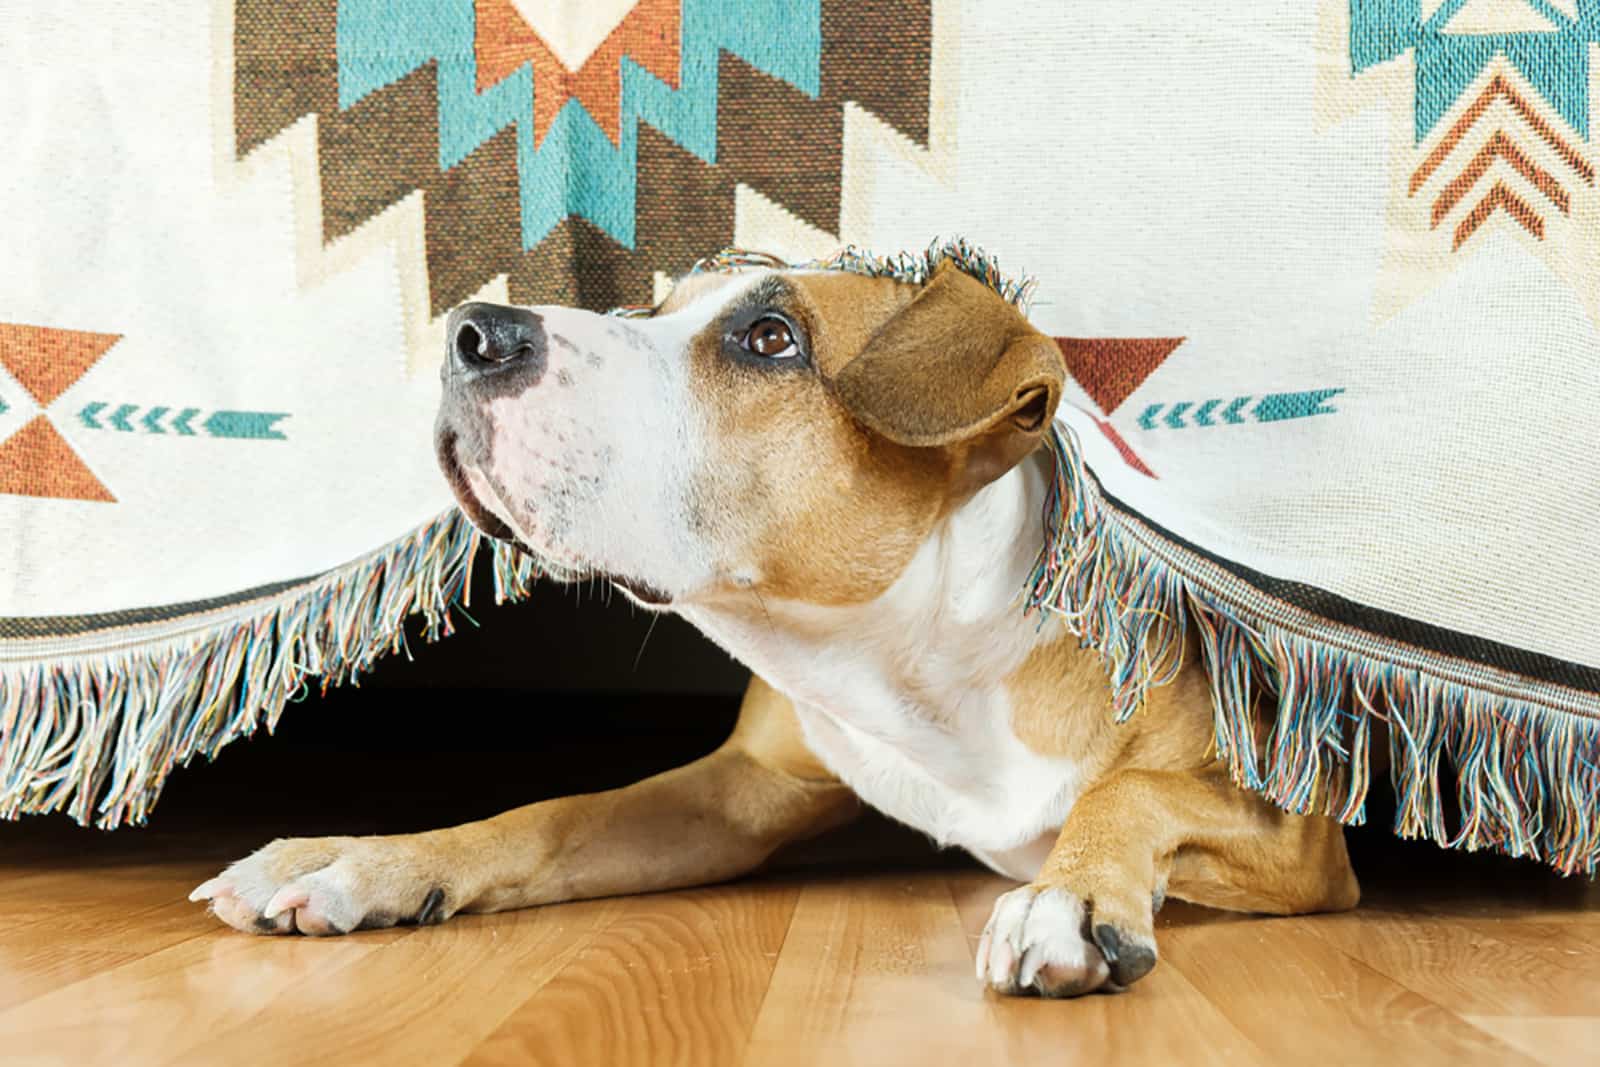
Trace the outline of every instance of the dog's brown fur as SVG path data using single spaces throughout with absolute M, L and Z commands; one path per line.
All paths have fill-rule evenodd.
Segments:
M 724 359 L 721 332 L 708 329 L 695 339 L 688 354 L 696 395 L 703 399 L 711 422 L 710 432 L 742 461 L 708 469 L 697 496 L 707 501 L 740 501 L 736 514 L 723 514 L 724 537 L 741 545 L 740 557 L 753 561 L 763 595 L 829 605 L 860 603 L 879 595 L 903 569 L 943 507 L 950 459 L 939 451 L 912 449 L 867 432 L 834 400 L 827 375 L 776 375 Z M 813 350 L 818 363 L 851 359 L 868 340 L 859 331 L 852 335 L 821 325 L 829 320 L 825 305 L 810 302 L 833 294 L 821 278 L 784 286 L 774 297 L 782 310 L 814 327 Z M 891 317 L 895 306 L 905 302 L 902 286 L 863 278 L 872 285 L 863 294 L 876 314 Z M 871 546 L 871 552 L 852 551 L 846 546 Z
M 756 573 L 724 576 L 730 599 L 754 586 L 769 596 L 826 606 L 866 603 L 891 586 L 936 523 L 1037 446 L 1062 391 L 1066 371 L 1053 344 L 979 282 L 947 266 L 922 288 L 848 275 L 795 274 L 782 279 L 775 298 L 810 334 L 812 373 L 786 378 L 728 361 L 716 324 L 694 340 L 687 357 L 714 436 L 743 461 L 708 473 L 698 492 L 707 501 L 740 501 L 739 514 L 701 517 Z M 1282 913 L 1353 907 L 1359 893 L 1338 825 L 1328 819 L 1291 816 L 1231 784 L 1211 751 L 1211 698 L 1205 670 L 1192 643 L 1174 682 L 1151 692 L 1147 706 L 1126 725 L 1112 723 L 1104 669 L 1066 633 L 1036 649 L 1006 680 L 1015 737 L 1036 754 L 1072 759 L 1088 779 L 1026 894 L 1065 891 L 1081 902 L 1113 986 L 1135 981 L 1156 961 L 1152 913 L 1167 894 L 1218 907 Z M 371 925 L 701 884 L 750 872 L 786 843 L 820 833 L 852 817 L 858 802 L 807 747 L 791 702 L 757 676 L 746 693 L 736 729 L 724 745 L 701 760 L 623 789 L 531 805 L 481 822 L 399 837 L 278 841 L 253 858 L 260 877 L 281 886 L 308 872 L 331 869 L 366 907 L 350 922 Z M 269 932 L 341 933 L 338 925 L 292 905 L 269 919 L 225 871 L 209 894 L 217 913 L 235 926 Z M 1082 991 L 1084 977 L 1045 968 L 1033 984 L 1047 995 Z M 726 283 L 710 274 L 679 287 L 662 313 Z

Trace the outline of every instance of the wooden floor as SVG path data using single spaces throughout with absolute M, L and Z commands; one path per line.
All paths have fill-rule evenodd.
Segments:
M 1009 883 L 945 856 L 858 846 L 736 885 L 455 920 L 439 927 L 370 932 L 333 940 L 253 938 L 225 931 L 184 893 L 258 838 L 211 829 L 100 835 L 38 821 L 0 830 L 0 1061 L 9 1063 L 756 1064 L 1229 1063 L 1559 1064 L 1600 1062 L 1600 895 L 1589 882 L 1555 879 L 1532 866 L 1444 857 L 1421 845 L 1369 864 L 1369 902 L 1356 914 L 1288 919 L 1247 918 L 1170 904 L 1159 919 L 1160 965 L 1130 993 L 1060 1003 L 983 995 L 972 979 L 973 951 L 993 897 Z
M 275 835 L 423 830 L 561 793 L 607 788 L 691 758 L 715 745 L 732 722 L 733 701 L 499 697 L 434 690 L 417 700 L 363 686 L 294 711 L 273 737 L 241 742 L 173 778 L 149 828 L 101 834 L 53 817 L 0 825 L 0 1064 L 476 1064 L 629 1065 L 810 1064 L 929 1065 L 1178 1064 L 1600 1064 L 1600 887 L 1526 863 L 1454 855 L 1367 829 L 1351 836 L 1367 900 L 1355 914 L 1264 920 L 1169 904 L 1159 918 L 1160 964 L 1129 993 L 1059 1003 L 985 996 L 972 979 L 974 947 L 994 896 L 1010 885 L 909 832 L 872 818 L 787 855 L 773 872 L 739 884 L 638 898 L 582 903 L 325 940 L 256 938 L 229 932 L 184 896 L 196 883 Z M 450 710 L 461 706 L 495 727 L 497 747 L 454 752 Z

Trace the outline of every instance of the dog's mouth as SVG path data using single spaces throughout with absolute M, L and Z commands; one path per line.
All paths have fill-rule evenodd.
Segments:
M 477 529 L 489 537 L 508 544 L 538 560 L 543 573 L 556 581 L 571 582 L 592 578 L 607 581 L 624 591 L 639 603 L 652 608 L 663 609 L 673 604 L 672 596 L 650 583 L 623 575 L 556 564 L 520 540 L 510 525 L 491 511 L 477 498 L 461 465 L 457 450 L 458 439 L 454 431 L 444 430 L 440 437 L 437 450 L 441 467 L 462 511 Z
M 437 452 L 441 468 L 461 510 L 479 531 L 494 539 L 514 545 L 525 551 L 531 551 L 517 539 L 514 530 L 479 501 L 470 486 L 457 453 L 458 438 L 454 431 L 446 430 L 440 436 Z
M 654 608 L 666 608 L 672 604 L 672 596 L 656 587 L 640 580 L 612 574 L 604 575 L 605 579 L 626 592 L 641 604 Z

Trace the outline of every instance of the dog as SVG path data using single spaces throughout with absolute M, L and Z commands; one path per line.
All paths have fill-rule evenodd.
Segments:
M 220 919 L 243 932 L 316 935 L 722 881 L 756 869 L 781 846 L 840 826 L 868 804 L 1022 884 L 998 897 L 975 957 L 978 980 L 999 993 L 1062 996 L 1126 989 L 1157 963 L 1154 915 L 1167 895 L 1218 908 L 1284 914 L 1353 908 L 1360 895 L 1339 825 L 1329 817 L 1289 815 L 1232 782 L 1213 754 L 1210 682 L 1196 647 L 1128 723 L 1113 722 L 1105 667 L 1061 626 L 1041 626 L 1018 602 L 1044 541 L 1041 514 L 1054 462 L 1044 443 L 1068 374 L 1058 348 L 996 291 L 947 257 L 918 282 L 841 271 L 768 268 L 690 273 L 646 316 L 626 319 L 567 308 L 466 304 L 449 315 L 435 448 L 464 513 L 486 534 L 525 546 L 554 579 L 605 578 L 647 610 L 678 613 L 754 671 L 732 736 L 707 757 L 617 791 L 538 802 L 484 821 L 408 836 L 276 840 L 194 890 Z

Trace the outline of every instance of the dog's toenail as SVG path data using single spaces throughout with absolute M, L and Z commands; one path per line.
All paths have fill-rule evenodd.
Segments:
M 1113 965 L 1117 962 L 1122 943 L 1121 936 L 1115 927 L 1109 924 L 1099 924 L 1093 927 L 1092 935 L 1095 943 L 1108 963 Z
M 442 907 L 444 899 L 444 891 L 440 887 L 435 887 L 427 894 L 415 920 L 418 925 L 426 925 L 443 921 Z
M 1103 923 L 1093 926 L 1092 938 L 1106 960 L 1112 981 L 1119 986 L 1126 987 L 1141 978 L 1153 968 L 1157 959 L 1155 951 L 1150 947 L 1133 938 L 1124 936 L 1117 928 L 1110 924 Z

